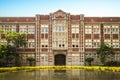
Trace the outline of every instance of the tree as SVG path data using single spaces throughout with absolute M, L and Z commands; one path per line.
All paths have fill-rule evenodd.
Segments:
M 104 43 L 99 46 L 101 47 L 96 50 L 97 52 L 98 57 L 99 57 L 102 64 L 105 65 L 106 58 L 109 56 L 113 57 L 113 56 L 115 53 L 112 46 L 110 46 L 107 44 Z
M 6 35 L 5 33 L 5 37 L 8 43 L 9 44 L 14 46 L 17 47 L 21 46 L 26 45 L 26 34 L 24 33 L 21 34 L 17 32 L 9 31 L 8 31 Z
M 91 62 L 94 61 L 94 58 L 90 57 L 86 58 L 85 60 L 89 65 L 90 66 L 91 66 Z
M 26 60 L 29 61 L 29 65 L 32 66 L 32 65 L 35 60 L 35 57 L 34 59 L 31 55 L 30 57 L 27 57 Z
M 6 61 L 6 57 L 8 52 L 8 45 L 4 43 L 0 43 L 0 66 L 5 66 L 7 59 Z
M 3 33 L 3 30 L 0 29 L 0 40 L 1 38 L 1 33 Z
M 25 33 L 20 34 L 21 33 L 10 31 L 7 32 L 7 34 L 5 34 L 5 38 L 6 38 L 8 45 L 10 45 L 13 48 L 14 48 L 14 52 L 13 53 L 15 54 L 15 63 L 17 67 L 19 65 L 19 55 L 17 51 L 17 49 L 19 48 L 19 46 L 21 46 L 24 47 L 26 45 L 27 41 L 26 41 L 26 34 Z M 11 49 L 8 49 L 11 50 Z M 10 47 L 9 47 L 10 48 Z

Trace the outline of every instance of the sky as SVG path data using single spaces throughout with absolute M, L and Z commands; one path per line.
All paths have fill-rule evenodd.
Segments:
M 120 17 L 120 0 L 0 0 L 0 17 L 19 17 L 24 16 L 22 17 L 27 16 L 25 17 L 31 16 L 31 17 L 36 15 L 37 14 L 46 14 L 53 13 L 58 10 L 60 9 L 64 11 L 65 12 L 76 15 L 80 14 L 84 14 L 86 16 L 95 17 L 93 16 L 101 17 L 105 17 L 103 16 L 110 17 L 108 16 L 115 17 Z

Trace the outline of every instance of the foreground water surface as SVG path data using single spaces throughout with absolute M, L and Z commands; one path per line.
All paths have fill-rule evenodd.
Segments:
M 26 71 L 12 72 L 4 73 L 0 73 L 0 80 L 120 80 L 120 72 L 110 72 L 96 71 L 80 70 L 36 70 L 34 71 Z

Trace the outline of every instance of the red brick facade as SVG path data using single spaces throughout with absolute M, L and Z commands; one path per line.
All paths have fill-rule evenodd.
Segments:
M 83 14 L 77 15 L 72 15 L 61 10 L 59 10 L 57 11 L 48 15 L 42 15 L 38 14 L 34 17 L 0 17 L 0 28 L 4 30 L 8 25 L 8 27 L 11 26 L 11 25 L 17 27 L 15 28 L 16 30 L 14 31 L 20 32 L 24 31 L 25 32 L 28 34 L 27 37 L 28 43 L 29 41 L 28 47 L 24 48 L 26 49 L 19 48 L 21 49 L 17 50 L 24 54 L 24 58 L 26 58 L 28 56 L 34 56 L 36 59 L 36 65 L 55 65 L 55 55 L 57 55 L 62 54 L 66 56 L 66 65 L 84 65 L 85 63 L 84 61 L 85 57 L 92 56 L 96 58 L 95 53 L 96 48 L 102 43 L 105 42 L 111 45 L 113 45 L 115 46 L 114 50 L 115 49 L 119 57 L 120 51 L 120 17 L 84 17 L 84 15 Z M 2 34 L 1 43 L 3 38 L 4 41 L 4 34 Z M 118 60 L 120 60 L 119 58 L 115 58 Z M 23 62 L 27 62 L 25 61 L 23 60 Z M 35 30 L 31 30 L 31 29 L 33 29 Z

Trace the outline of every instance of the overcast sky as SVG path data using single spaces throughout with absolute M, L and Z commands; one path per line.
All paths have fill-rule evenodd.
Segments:
M 27 16 L 35 16 L 37 14 L 47 14 L 52 13 L 58 10 L 59 9 L 60 9 L 68 13 L 75 14 L 84 14 L 86 16 L 91 16 L 89 17 L 95 16 L 102 17 L 107 16 L 120 17 L 120 0 L 0 0 L 0 17 L 11 17 L 18 16 L 16 17 Z

